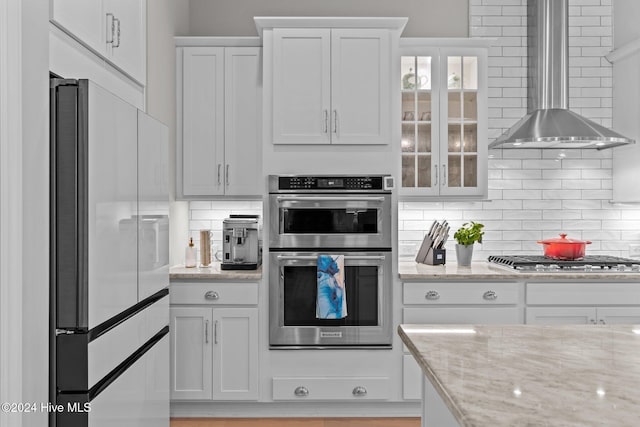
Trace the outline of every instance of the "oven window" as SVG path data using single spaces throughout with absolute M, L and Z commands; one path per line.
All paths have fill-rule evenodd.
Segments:
M 377 233 L 378 213 L 378 209 L 348 209 L 340 208 L 332 209 L 328 208 L 316 209 L 296 209 L 289 208 L 280 210 L 283 217 L 283 228 L 282 233 L 306 234 L 313 233 L 331 234 L 358 233 L 363 233 L 370 234 Z
M 345 279 L 347 306 L 347 317 L 343 319 L 316 319 L 317 281 L 317 266 L 284 267 L 284 326 L 378 326 L 378 266 L 345 266 Z

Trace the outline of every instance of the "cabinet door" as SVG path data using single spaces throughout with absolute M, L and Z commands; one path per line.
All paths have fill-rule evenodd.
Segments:
M 199 400 L 212 398 L 212 312 L 211 308 L 187 307 L 170 307 L 171 349 L 171 400 Z
M 274 144 L 329 144 L 331 139 L 330 126 L 330 104 L 331 88 L 330 41 L 331 29 L 273 29 L 273 132 L 272 139 Z
M 106 51 L 105 44 L 106 18 L 103 13 L 102 4 L 102 0 L 55 0 L 52 2 L 51 15 L 51 20 L 57 25 L 91 48 L 103 55 Z
M 225 195 L 262 195 L 264 184 L 261 173 L 262 169 L 262 151 L 261 147 L 262 123 L 261 116 L 262 104 L 261 63 L 261 47 L 240 47 L 238 48 L 225 48 L 225 191 Z
M 438 132 L 439 102 L 438 87 L 439 83 L 438 66 L 439 62 L 438 51 L 434 48 L 429 49 L 421 48 L 418 55 L 415 50 L 409 50 L 402 52 L 401 61 L 401 82 L 402 104 L 401 117 L 402 125 L 401 147 L 402 177 L 400 191 L 402 195 L 439 195 L 439 176 L 438 172 L 439 156 Z
M 105 14 L 111 14 L 108 18 L 104 15 L 108 25 L 114 20 L 113 42 L 106 45 L 107 56 L 113 63 L 139 82 L 144 83 L 146 78 L 146 0 L 105 0 L 104 7 Z M 111 40 L 112 34 L 110 28 L 106 28 L 107 41 Z
M 223 181 L 224 153 L 224 48 L 198 47 L 185 47 L 183 52 L 182 105 L 182 183 L 184 196 L 223 195 L 224 191 Z
M 331 36 L 331 121 L 332 143 L 337 144 L 390 144 L 390 55 L 389 34 L 388 30 L 370 29 L 331 29 Z
M 640 324 L 640 308 L 636 307 L 623 307 L 619 308 L 609 307 L 597 308 L 597 322 L 600 324 Z
M 258 400 L 258 308 L 222 308 L 213 310 L 214 332 L 214 343 L 213 398 L 217 400 Z
M 526 307 L 526 324 L 596 324 L 596 309 L 592 307 Z
M 443 77 L 440 94 L 440 135 L 441 147 L 439 169 L 440 195 L 473 196 L 481 196 L 487 193 L 487 117 L 486 50 L 474 50 L 456 49 L 441 50 L 440 73 Z

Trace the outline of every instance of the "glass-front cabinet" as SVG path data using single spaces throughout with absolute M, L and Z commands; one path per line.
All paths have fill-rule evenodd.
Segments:
M 401 195 L 483 198 L 487 195 L 487 41 L 477 39 L 460 41 L 436 39 L 401 39 L 401 91 L 402 97 L 401 124 Z M 462 46 L 465 42 L 474 46 Z

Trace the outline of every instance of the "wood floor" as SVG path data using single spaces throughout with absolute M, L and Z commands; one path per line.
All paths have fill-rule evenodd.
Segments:
M 235 418 L 231 419 L 215 418 L 172 418 L 170 426 L 173 427 L 420 427 L 420 418 L 253 418 Z

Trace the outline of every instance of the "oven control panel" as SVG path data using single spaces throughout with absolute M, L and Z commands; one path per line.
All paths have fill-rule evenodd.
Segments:
M 277 178 L 277 188 L 270 188 L 270 190 L 278 190 L 321 191 L 389 191 L 384 181 L 390 177 L 383 176 L 279 176 L 272 178 Z

